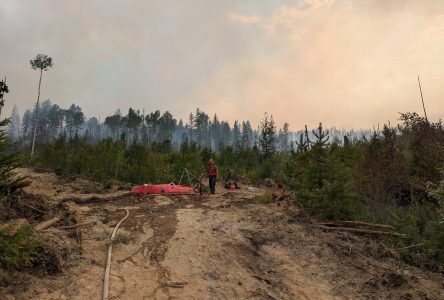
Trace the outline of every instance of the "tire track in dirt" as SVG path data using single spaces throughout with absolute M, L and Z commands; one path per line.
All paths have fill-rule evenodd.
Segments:
M 110 277 L 110 299 L 170 299 L 168 285 L 170 277 L 170 270 L 162 265 L 167 249 L 169 241 L 176 232 L 177 220 L 175 206 L 178 202 L 171 201 L 170 205 L 164 205 L 155 198 L 135 203 L 131 197 L 122 197 L 112 202 L 104 201 L 82 202 L 83 206 L 88 212 L 83 215 L 94 219 L 97 223 L 91 231 L 85 233 L 86 249 L 88 260 L 97 261 L 102 264 L 105 242 L 116 222 L 121 217 L 119 209 L 124 207 L 130 209 L 130 217 L 122 223 L 116 236 L 124 238 L 121 242 L 117 242 L 113 250 L 113 259 Z M 102 281 L 101 276 L 91 281 L 93 275 L 89 273 L 87 266 L 83 266 L 76 276 L 82 282 L 87 282 L 90 286 L 95 285 L 94 290 L 101 289 Z M 73 280 L 68 291 L 69 299 L 94 299 L 80 289 Z M 74 203 L 71 208 L 78 209 Z
M 255 237 L 255 233 L 259 230 L 256 224 L 249 223 L 243 212 L 231 208 L 218 211 L 207 209 L 184 209 L 178 210 L 178 230 L 169 245 L 169 250 L 163 264 L 172 269 L 171 276 L 172 281 L 187 282 L 183 288 L 169 291 L 171 295 L 180 299 L 293 299 L 297 298 L 293 290 L 287 285 L 289 281 L 281 280 L 289 274 L 279 271 L 282 267 L 282 261 L 262 249 L 265 242 Z
M 117 251 L 115 263 L 115 276 L 118 272 L 127 273 L 127 276 L 119 276 L 124 282 L 118 283 L 117 292 L 112 295 L 112 299 L 130 299 L 134 291 L 126 291 L 126 286 L 142 286 L 145 292 L 143 296 L 144 299 L 170 299 L 168 285 L 170 277 L 170 270 L 162 265 L 166 253 L 168 249 L 168 242 L 176 232 L 177 222 L 177 218 L 175 208 L 175 202 L 168 199 L 169 202 L 163 203 L 161 197 L 151 199 L 146 199 L 131 210 L 130 218 L 121 226 L 121 234 L 131 236 L 129 245 L 121 245 Z M 112 225 L 117 217 L 116 214 L 117 209 L 122 207 L 126 204 L 134 204 L 131 199 L 121 199 L 121 201 L 106 205 L 108 213 L 104 221 Z M 147 282 L 152 282 L 150 288 L 147 287 Z M 139 270 L 139 276 L 136 275 L 134 270 Z M 97 208 L 97 202 L 93 205 Z
M 153 230 L 153 237 L 143 244 L 143 253 L 147 253 L 150 262 L 156 269 L 157 281 L 158 287 L 156 288 L 151 296 L 155 299 L 160 289 L 170 299 L 169 290 L 166 285 L 170 278 L 170 270 L 162 265 L 166 253 L 168 249 L 168 243 L 176 231 L 177 221 L 176 213 L 173 208 L 161 209 L 155 208 L 149 220 L 149 225 Z
M 297 297 L 282 280 L 285 275 L 279 271 L 281 267 L 282 263 L 266 253 L 263 249 L 263 246 L 268 242 L 257 231 L 249 230 L 240 230 L 243 236 L 247 242 L 239 242 L 232 244 L 230 243 L 226 245 L 232 252 L 237 254 L 237 258 L 245 269 L 248 270 L 250 276 L 258 281 L 259 284 L 264 286 L 264 288 L 259 287 L 254 291 L 251 292 L 250 298 L 277 299 L 281 299 L 283 294 L 284 295 L 290 298 Z

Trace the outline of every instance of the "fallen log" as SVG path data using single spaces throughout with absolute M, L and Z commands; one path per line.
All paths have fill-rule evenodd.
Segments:
M 393 236 L 406 237 L 407 235 L 395 232 L 390 232 L 373 230 L 363 229 L 344 227 L 330 227 L 322 225 L 317 225 L 318 228 L 331 231 L 341 231 L 346 232 L 359 233 L 377 235 L 389 235 Z
M 317 224 L 327 226 L 332 226 L 343 225 L 341 226 L 347 225 L 366 226 L 371 227 L 382 228 L 394 230 L 395 229 L 394 227 L 390 225 L 382 224 L 369 223 L 361 221 L 332 221 L 330 222 L 321 222 Z
M 167 282 L 163 283 L 164 288 L 165 287 L 176 288 L 184 288 L 184 286 L 188 283 L 186 282 Z
M 420 247 L 425 245 L 424 243 L 420 243 L 420 244 L 413 245 L 405 247 L 394 249 L 397 250 L 402 250 L 414 248 Z
M 56 228 L 58 229 L 73 229 L 77 228 L 91 224 L 95 224 L 97 222 L 95 221 L 87 221 L 89 222 L 80 223 L 67 226 L 62 226 Z
M 55 224 L 61 220 L 61 218 L 59 217 L 55 217 L 55 218 L 45 221 L 36 225 L 34 228 L 37 231 L 41 231 Z
M 32 206 L 27 204 L 23 204 L 24 206 L 36 211 L 42 214 L 45 214 L 45 212 Z
M 19 189 L 27 187 L 31 185 L 32 183 L 32 181 L 30 180 L 24 180 L 20 182 L 13 188 L 18 189 Z

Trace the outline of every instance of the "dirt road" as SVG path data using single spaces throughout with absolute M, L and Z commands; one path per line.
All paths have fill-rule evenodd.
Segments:
M 21 290 L 4 290 L 5 297 L 20 299 L 101 299 L 108 238 L 114 226 L 125 214 L 120 208 L 128 208 L 131 216 L 121 225 L 114 245 L 110 285 L 110 299 L 341 299 L 444 299 L 444 276 L 403 264 L 395 253 L 373 238 L 344 233 L 323 232 L 312 225 L 312 221 L 300 210 L 283 202 L 264 205 L 254 203 L 258 194 L 245 189 L 227 192 L 217 189 L 217 196 L 194 197 L 182 196 L 132 196 L 113 187 L 104 188 L 100 183 L 77 179 L 66 179 L 50 173 L 38 173 L 23 168 L 20 173 L 29 175 L 33 183 L 25 191 L 43 197 L 49 201 L 63 204 L 75 218 L 77 223 L 92 221 L 90 225 L 71 230 L 51 228 L 44 233 L 69 245 L 78 244 L 76 249 L 67 249 L 64 258 L 63 274 L 31 276 Z

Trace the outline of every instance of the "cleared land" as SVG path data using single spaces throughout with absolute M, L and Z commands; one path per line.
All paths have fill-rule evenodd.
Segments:
M 128 208 L 131 216 L 121 225 L 114 245 L 110 284 L 110 299 L 444 299 L 444 275 L 409 266 L 400 261 L 395 252 L 387 248 L 376 238 L 341 232 L 326 232 L 316 227 L 303 211 L 283 201 L 269 204 L 257 204 L 257 198 L 263 190 L 259 189 L 257 193 L 244 189 L 226 192 L 220 188 L 217 196 L 192 197 L 186 196 L 130 196 L 125 188 L 82 179 L 68 178 L 51 173 L 38 173 L 29 169 L 21 169 L 19 173 L 28 175 L 32 183 L 24 189 L 23 197 L 28 199 L 27 204 L 33 207 L 29 209 L 27 219 L 33 225 L 58 216 L 63 217 L 60 222 L 42 232 L 56 250 L 54 260 L 47 265 L 45 271 L 17 276 L 11 284 L 0 292 L 0 296 L 7 299 L 101 299 L 108 238 L 114 226 L 125 214 L 120 208 Z M 74 229 L 57 229 L 57 227 L 90 222 Z

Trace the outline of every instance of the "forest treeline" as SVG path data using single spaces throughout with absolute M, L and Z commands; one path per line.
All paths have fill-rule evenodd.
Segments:
M 187 168 L 195 177 L 204 172 L 208 158 L 214 158 L 220 169 L 222 180 L 229 171 L 243 177 L 252 184 L 260 184 L 264 178 L 271 178 L 294 191 L 294 204 L 301 206 L 318 219 L 329 220 L 359 220 L 394 225 L 400 233 L 406 234 L 405 238 L 387 238 L 387 243 L 399 251 L 403 258 L 413 264 L 434 267 L 444 264 L 444 129 L 441 121 L 431 122 L 415 113 L 400 114 L 400 124 L 395 127 L 387 124 L 368 135 L 352 136 L 345 134 L 341 138 L 324 129 L 321 123 L 316 130 L 304 130 L 290 139 L 288 124 L 278 131 L 271 115 L 265 115 L 258 128 L 253 130 L 248 122 L 236 122 L 232 129 L 227 122 L 219 121 L 215 115 L 211 122 L 208 115 L 199 110 L 192 114 L 186 124 L 176 121 L 170 113 L 153 112 L 145 115 L 132 109 L 124 117 L 119 113 L 106 117 L 102 126 L 98 119 L 91 118 L 86 122 L 80 108 L 74 105 L 67 110 L 57 112 L 58 106 L 43 101 L 40 115 L 35 157 L 29 161 L 29 132 L 32 125 L 32 112 L 25 113 L 22 124 L 31 120 L 16 144 L 15 149 L 23 154 L 27 164 L 54 170 L 68 174 L 79 174 L 94 178 L 135 183 L 164 183 L 179 179 L 183 168 Z
M 97 143 L 106 138 L 110 138 L 115 141 L 123 141 L 128 145 L 135 142 L 148 146 L 158 143 L 168 142 L 172 149 L 179 150 L 182 143 L 186 141 L 193 143 L 200 147 L 207 147 L 217 151 L 226 146 L 232 146 L 236 149 L 242 148 L 244 149 L 251 148 L 258 144 L 260 128 L 252 126 L 251 121 L 234 121 L 233 125 L 229 121 L 220 120 L 216 113 L 212 116 L 197 108 L 195 112 L 190 113 L 187 120 L 177 119 L 168 111 L 162 113 L 158 110 L 151 112 L 141 111 L 130 107 L 127 113 L 122 113 L 119 109 L 113 114 L 103 118 L 87 117 L 80 106 L 73 104 L 67 108 L 63 108 L 47 99 L 39 104 L 36 137 L 36 143 L 45 143 L 63 135 L 68 138 L 81 137 L 85 138 L 91 143 Z M 35 115 L 35 109 L 27 109 L 21 117 L 16 106 L 14 105 L 11 116 L 11 123 L 8 128 L 8 133 L 11 139 L 18 141 L 22 148 L 28 147 L 33 131 Z M 295 146 L 295 142 L 304 131 L 291 132 L 287 122 L 277 131 L 277 150 L 284 152 L 288 151 Z M 330 134 L 342 140 L 345 135 L 351 138 L 370 136 L 371 132 L 367 130 L 346 130 L 331 128 Z

